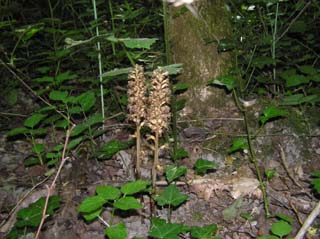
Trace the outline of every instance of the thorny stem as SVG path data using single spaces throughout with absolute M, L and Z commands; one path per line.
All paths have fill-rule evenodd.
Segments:
M 253 164 L 257 175 L 261 191 L 262 191 L 263 198 L 266 215 L 267 218 L 270 217 L 269 206 L 269 202 L 267 196 L 266 188 L 263 182 L 261 173 L 257 163 L 255 155 L 254 150 L 251 139 L 251 136 L 248 123 L 248 118 L 246 109 L 243 109 L 241 106 L 240 102 L 239 102 L 237 94 L 235 90 L 233 90 L 234 99 L 237 106 L 243 114 L 244 118 L 245 127 L 248 144 L 250 160 Z

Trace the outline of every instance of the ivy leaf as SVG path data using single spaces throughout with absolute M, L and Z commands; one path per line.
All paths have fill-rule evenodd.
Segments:
M 102 197 L 106 200 L 115 200 L 119 198 L 121 193 L 119 189 L 112 186 L 97 186 L 96 189 L 97 194 Z
M 87 198 L 80 204 L 78 208 L 78 212 L 83 213 L 90 213 L 95 211 L 101 208 L 106 202 L 106 201 L 102 196 L 98 195 L 94 196 L 92 196 Z
M 48 115 L 44 114 L 35 113 L 33 114 L 28 118 L 24 121 L 24 126 L 26 127 L 33 128 L 40 123 L 41 120 L 47 116 Z
M 281 220 L 277 222 L 272 225 L 271 230 L 272 233 L 280 237 L 281 238 L 282 238 L 286 235 L 290 233 L 292 229 L 292 226 L 285 221 Z
M 216 224 L 213 224 L 209 225 L 201 227 L 192 227 L 191 230 L 191 234 L 192 238 L 203 239 L 209 239 L 213 238 L 213 236 L 217 231 L 218 228 Z
M 179 233 L 181 232 L 182 226 L 183 225 L 177 224 L 166 223 L 165 220 L 157 218 L 152 218 L 151 221 L 151 226 L 150 230 L 149 235 L 150 236 L 154 238 L 163 239 L 179 239 Z
M 183 175 L 185 175 L 187 171 L 187 168 L 185 166 L 169 165 L 165 170 L 166 178 L 169 183 Z
M 182 203 L 186 201 L 188 198 L 188 196 L 184 194 L 180 193 L 180 192 L 176 185 L 171 185 L 167 187 L 166 187 L 162 193 L 155 197 L 155 200 L 159 206 L 169 205 L 178 206 Z
M 288 114 L 287 113 L 285 110 L 279 109 L 274 106 L 270 106 L 265 109 L 264 108 L 263 114 L 260 118 L 261 123 L 264 124 L 271 119 L 273 119 L 279 117 L 284 117 Z
M 113 206 L 116 208 L 123 210 L 137 209 L 142 208 L 142 206 L 138 200 L 136 198 L 132 197 L 124 197 L 114 202 Z
M 126 195 L 132 195 L 136 193 L 140 192 L 146 189 L 149 184 L 149 182 L 147 181 L 141 180 L 138 180 L 124 184 L 121 188 L 121 192 Z
M 221 76 L 216 79 L 212 81 L 209 81 L 209 84 L 224 86 L 230 91 L 236 87 L 236 81 L 233 76 L 229 75 L 225 75 L 227 76 Z
M 17 214 L 17 218 L 18 220 L 16 224 L 17 227 L 26 227 L 24 226 L 36 227 L 39 225 L 42 217 L 43 210 L 45 203 L 45 197 L 43 197 L 38 200 L 30 205 L 29 207 L 21 209 Z M 59 208 L 60 204 L 60 198 L 57 196 L 53 196 L 49 198 L 49 201 L 46 213 L 49 215 L 53 215 L 55 209 Z
M 236 138 L 238 139 L 234 139 L 231 146 L 228 150 L 229 155 L 230 154 L 236 152 L 240 150 L 244 150 L 248 148 L 247 140 L 243 138 Z
M 124 223 L 119 223 L 114 226 L 106 228 L 105 233 L 105 235 L 107 235 L 109 239 L 126 239 L 127 237 L 127 232 L 126 227 Z
M 194 167 L 196 174 L 200 174 L 201 175 L 205 174 L 208 170 L 216 169 L 217 166 L 216 163 L 206 160 L 202 159 L 198 159 L 194 165 Z

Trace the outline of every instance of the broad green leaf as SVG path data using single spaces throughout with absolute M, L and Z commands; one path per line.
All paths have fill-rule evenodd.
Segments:
M 85 123 L 81 123 L 83 124 L 79 124 L 72 130 L 71 135 L 72 136 L 77 136 L 82 133 L 89 128 L 88 127 Z
M 8 137 L 12 137 L 18 135 L 27 133 L 29 130 L 30 129 L 24 128 L 14 128 L 10 130 L 7 134 Z
M 89 117 L 85 122 L 85 124 L 89 127 L 99 123 L 102 123 L 103 122 L 103 118 L 102 115 L 97 113 L 98 114 L 95 114 Z
M 83 141 L 83 137 L 79 137 L 79 138 L 74 139 L 69 142 L 67 148 L 69 150 L 73 149 L 74 148 Z
M 169 75 L 174 75 L 179 74 L 182 70 L 182 64 L 173 64 L 165 66 L 162 67 L 164 71 L 168 72 Z
M 302 94 L 294 94 L 296 95 L 292 95 L 284 97 L 282 102 L 281 105 L 299 105 L 301 101 L 304 97 L 304 95 Z
M 282 220 L 287 222 L 291 224 L 293 224 L 294 220 L 293 218 L 287 215 L 282 213 L 279 213 L 275 215 L 275 217 Z
M 209 225 L 201 227 L 192 227 L 191 230 L 191 234 L 192 238 L 201 239 L 208 239 L 213 238 L 213 236 L 217 231 L 218 228 L 216 224 L 213 224 Z
M 211 84 L 223 86 L 225 87 L 230 91 L 235 88 L 237 83 L 236 82 L 236 81 L 233 76 L 227 75 L 225 76 L 221 76 L 216 79 L 212 81 L 209 81 L 209 84 Z
M 102 196 L 98 195 L 94 196 L 92 196 L 87 198 L 80 204 L 78 208 L 78 212 L 83 213 L 90 213 L 95 211 L 101 208 L 106 202 L 106 201 Z
M 24 121 L 24 126 L 26 127 L 33 128 L 40 123 L 41 120 L 47 116 L 48 115 L 44 114 L 35 113 L 33 114 L 28 118 Z
M 134 194 L 145 190 L 149 184 L 149 182 L 147 181 L 141 180 L 138 180 L 124 184 L 121 188 L 121 192 L 126 195 L 132 195 Z
M 292 226 L 285 221 L 281 220 L 275 223 L 271 226 L 271 232 L 276 235 L 282 238 L 286 235 L 290 233 L 292 229 Z
M 286 79 L 286 87 L 291 87 L 298 86 L 300 85 L 309 83 L 310 79 L 309 78 L 304 76 L 305 75 L 301 75 L 295 74 L 297 75 L 293 75 L 287 78 Z
M 127 48 L 131 48 L 146 49 L 150 49 L 153 44 L 159 39 L 156 38 L 129 38 L 125 39 L 121 39 L 121 40 Z
M 112 140 L 111 140 L 100 149 L 101 152 L 100 153 L 98 157 L 100 159 L 106 159 L 110 158 L 115 154 L 119 152 L 119 151 L 124 149 L 128 147 L 128 143 Z
M 185 98 L 181 98 L 183 99 L 180 99 L 176 101 L 172 104 L 172 110 L 176 112 L 177 112 L 183 109 L 184 108 L 187 101 Z
M 315 177 L 319 177 L 320 179 L 320 170 L 317 171 L 313 172 L 312 172 L 311 176 Z
M 102 197 L 106 200 L 115 200 L 119 198 L 121 193 L 119 189 L 112 186 L 97 186 L 96 189 L 97 194 Z
M 188 199 L 188 196 L 184 194 L 180 193 L 180 192 L 176 185 L 170 185 L 164 189 L 164 191 L 157 196 L 156 195 L 155 200 L 159 206 L 169 205 L 178 206 L 184 202 Z
M 43 121 L 43 124 L 49 125 L 54 123 L 58 120 L 61 119 L 61 115 L 57 114 L 53 114 L 55 115 L 50 116 Z
M 272 57 L 261 56 L 259 57 L 254 58 L 252 62 L 252 66 L 256 67 L 260 69 L 261 69 L 266 66 L 272 65 L 276 62 L 272 59 Z
M 45 146 L 44 144 L 40 144 L 36 143 L 36 145 L 35 143 L 32 149 L 33 152 L 37 154 L 40 154 L 44 152 L 45 150 Z
M 84 112 L 86 112 L 92 108 L 95 105 L 96 101 L 95 95 L 94 92 L 90 91 L 88 91 L 84 93 L 77 97 L 77 100 L 81 106 Z
M 174 153 L 173 158 L 173 160 L 179 160 L 185 158 L 189 156 L 188 152 L 183 148 L 177 148 Z
M 229 155 L 230 154 L 236 152 L 240 150 L 244 150 L 248 148 L 248 144 L 246 139 L 242 138 L 237 138 L 235 139 L 234 139 L 231 146 L 228 150 Z
M 157 218 L 152 218 L 151 221 L 151 226 L 150 230 L 149 235 L 150 236 L 154 238 L 163 239 L 178 239 L 180 238 L 179 235 L 181 231 L 183 225 L 177 224 L 166 223 L 165 220 Z
M 82 215 L 86 221 L 91 221 L 95 219 L 101 214 L 102 210 L 102 208 L 101 208 L 97 209 L 97 210 L 90 213 L 86 213 L 82 214 Z
M 127 74 L 132 71 L 132 69 L 134 68 L 131 67 L 127 68 L 115 69 L 102 74 L 102 77 L 115 77 L 115 76 Z
M 71 107 L 68 109 L 68 113 L 71 114 L 79 114 L 84 112 L 82 108 L 79 106 L 73 106 L 75 107 Z
M 34 79 L 35 82 L 40 83 L 52 83 L 54 82 L 54 78 L 50 76 L 45 76 L 38 78 Z
M 127 231 L 126 227 L 124 223 L 120 223 L 116 225 L 106 228 L 105 233 L 105 235 L 107 235 L 109 239 L 126 239 L 127 237 Z
M 198 159 L 194 165 L 194 167 L 196 174 L 201 174 L 201 175 L 205 174 L 208 170 L 216 169 L 217 168 L 217 164 L 214 162 L 213 162 L 206 160 L 202 159 Z
M 142 206 L 138 200 L 136 198 L 129 196 L 130 197 L 125 197 L 121 198 L 118 200 L 114 202 L 113 206 L 116 208 L 123 210 L 137 209 L 142 208 Z
M 45 203 L 45 197 L 42 197 L 28 207 L 20 210 L 17 214 L 17 219 L 16 226 L 21 227 L 29 226 L 32 227 L 37 227 L 41 221 L 43 210 Z M 51 215 L 53 215 L 55 209 L 59 208 L 60 204 L 60 198 L 57 196 L 51 196 L 49 199 L 48 205 L 47 209 L 46 214 Z
M 189 87 L 187 83 L 183 82 L 181 83 L 175 84 L 173 87 L 173 93 L 175 94 L 179 93 L 178 94 L 187 90 L 188 90 L 188 86 Z
M 38 128 L 40 129 L 31 129 L 26 133 L 29 133 L 33 135 L 33 136 L 37 136 L 46 134 L 47 132 L 47 130 L 43 128 Z
M 265 174 L 267 179 L 269 180 L 274 177 L 277 171 L 274 169 L 267 169 L 266 171 L 265 169 Z
M 274 119 L 278 117 L 283 117 L 287 116 L 288 113 L 285 110 L 279 109 L 274 106 L 270 106 L 265 109 L 264 108 L 263 114 L 260 118 L 261 123 L 264 124 L 268 121 L 272 119 Z
M 28 157 L 28 158 L 24 160 L 24 164 L 27 168 L 28 167 L 35 165 L 39 165 L 40 163 L 40 162 L 39 158 L 33 157 Z
M 180 177 L 181 176 L 185 175 L 187 171 L 187 168 L 185 166 L 169 165 L 165 170 L 166 178 L 169 183 L 170 183 L 174 180 Z
M 257 237 L 257 239 L 279 239 L 279 237 L 274 236 L 270 235 L 269 236 L 265 236 Z
M 54 90 L 50 92 L 49 97 L 51 100 L 58 101 L 66 102 L 66 100 L 68 96 L 68 92 L 66 91 L 60 91 Z
M 311 65 L 302 65 L 304 66 L 300 66 L 299 69 L 302 73 L 310 75 L 314 75 L 318 73 L 318 70 L 316 69 Z
M 62 83 L 63 81 L 75 79 L 77 78 L 77 75 L 69 71 L 62 73 L 58 75 L 57 75 L 55 80 L 59 83 Z M 66 54 L 67 53 L 69 52 L 67 51 L 63 51 L 65 50 L 61 51 L 59 51 L 63 54 L 62 56 Z
M 320 193 L 320 170 L 318 171 L 316 171 L 311 174 L 312 178 L 313 177 L 311 181 L 311 183 L 316 191 L 319 193 Z

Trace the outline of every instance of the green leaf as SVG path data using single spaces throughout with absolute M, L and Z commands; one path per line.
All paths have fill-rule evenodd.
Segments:
M 206 160 L 202 159 L 198 159 L 194 165 L 194 167 L 196 174 L 201 174 L 201 175 L 205 174 L 208 170 L 216 169 L 217 166 L 216 163 Z
M 119 151 L 127 148 L 128 147 L 128 143 L 112 140 L 111 140 L 100 149 L 100 151 L 102 151 L 98 157 L 100 159 L 107 159 L 111 158 L 114 154 L 118 153 Z
M 111 227 L 106 228 L 105 233 L 105 235 L 107 235 L 109 239 L 126 239 L 127 237 L 127 232 L 126 227 L 124 223 L 120 223 L 116 225 Z
M 74 148 L 78 145 L 83 141 L 83 137 L 79 137 L 79 138 L 74 139 L 69 142 L 67 148 L 69 150 L 73 149 Z
M 102 197 L 106 200 L 115 200 L 119 198 L 121 193 L 119 189 L 112 186 L 97 186 L 96 189 L 97 194 Z
M 318 72 L 317 68 L 316 70 L 312 65 L 302 65 L 304 66 L 300 66 L 299 69 L 302 73 L 309 75 L 316 75 Z
M 189 89 L 187 88 L 189 87 L 187 83 L 183 82 L 176 84 L 173 86 L 173 92 L 174 94 L 178 94 L 183 92 Z
M 212 81 L 209 81 L 209 84 L 217 85 L 226 87 L 229 91 L 230 91 L 235 88 L 237 84 L 236 85 L 236 81 L 233 76 L 227 75 L 225 76 L 221 76 L 216 79 Z
M 40 162 L 39 158 L 32 157 L 28 157 L 28 158 L 24 160 L 24 165 L 27 167 L 35 165 L 39 165 L 40 163 Z
M 282 238 L 284 236 L 290 233 L 292 229 L 292 226 L 285 221 L 281 220 L 277 222 L 272 225 L 271 230 L 272 233 Z
M 12 137 L 17 135 L 24 134 L 30 131 L 28 130 L 30 129 L 24 128 L 14 128 L 10 130 L 7 134 L 8 137 Z
M 90 213 L 86 213 L 82 214 L 82 215 L 86 221 L 91 221 L 95 219 L 101 214 L 102 210 L 102 208 L 101 208 L 97 209 L 97 210 Z
M 269 180 L 274 177 L 277 171 L 275 169 L 269 170 L 271 169 L 267 169 L 266 171 L 265 169 L 265 174 L 268 180 Z
M 84 112 L 86 112 L 92 108 L 95 105 L 96 101 L 95 95 L 94 92 L 90 91 L 88 91 L 84 93 L 77 97 L 77 100 L 81 106 Z
M 266 66 L 272 65 L 276 62 L 275 61 L 272 57 L 261 56 L 259 57 L 254 58 L 252 62 L 252 66 L 256 67 L 260 69 L 261 69 Z
M 31 134 L 31 132 L 33 136 L 37 136 L 46 134 L 47 132 L 47 130 L 43 128 L 38 128 L 40 129 L 32 129 L 31 131 L 31 129 L 27 132 Z
M 76 107 L 71 107 L 68 109 L 68 113 L 71 114 L 79 114 L 83 112 L 84 112 L 80 106 L 74 106 Z
M 174 75 L 179 74 L 182 70 L 182 64 L 173 64 L 165 66 L 162 67 L 164 71 L 168 72 L 169 75 Z
M 300 85 L 309 83 L 310 79 L 309 78 L 302 75 L 300 75 L 296 74 L 291 76 L 286 79 L 286 87 L 291 87 L 298 86 Z
M 244 200 L 240 197 L 241 198 L 236 199 L 230 206 L 226 208 L 222 211 L 223 219 L 227 221 L 228 221 L 232 220 L 236 218 L 242 205 L 243 201 Z
M 56 76 L 56 80 L 58 83 L 62 83 L 63 81 L 75 79 L 77 78 L 77 75 L 69 71 L 62 73 Z M 62 51 L 60 52 L 64 54 L 67 53 L 69 52 L 67 51 Z
M 33 114 L 28 118 L 24 121 L 24 126 L 26 127 L 33 128 L 40 123 L 41 120 L 47 116 L 48 115 L 44 114 L 35 113 Z
M 318 192 L 316 193 L 320 193 L 320 178 L 316 178 L 311 180 L 311 184 L 313 185 L 313 188 Z
M 264 108 L 263 114 L 260 118 L 261 123 L 264 124 L 271 119 L 274 119 L 278 117 L 283 117 L 287 116 L 288 113 L 285 110 L 279 109 L 274 106 L 270 106 L 265 109 Z
M 175 152 L 174 151 L 173 160 L 179 160 L 185 158 L 189 156 L 188 152 L 183 148 L 177 148 Z
M 16 226 L 19 227 L 23 227 L 28 226 L 33 227 L 37 227 L 40 223 L 42 216 L 43 210 L 45 203 L 45 197 L 42 197 L 28 207 L 20 210 L 17 214 L 17 219 Z M 60 198 L 57 196 L 53 196 L 49 198 L 46 214 L 51 215 L 53 215 L 55 209 L 59 208 L 60 204 Z
M 34 144 L 33 148 L 32 149 L 33 152 L 37 154 L 40 154 L 44 152 L 45 150 L 45 145 L 43 144 L 36 144 L 38 143 Z
M 191 230 L 191 234 L 192 238 L 201 239 L 209 239 L 213 238 L 212 236 L 216 233 L 218 228 L 216 224 L 213 224 L 209 225 L 201 227 L 192 227 Z
M 176 112 L 177 112 L 183 109 L 184 108 L 187 101 L 187 100 L 183 98 L 178 100 L 174 102 L 173 102 L 172 106 L 172 110 Z
M 281 105 L 299 105 L 301 101 L 304 97 L 304 95 L 302 94 L 297 94 L 293 95 L 287 96 L 283 98 L 283 103 L 282 101 Z
M 112 77 L 125 74 L 127 75 L 128 73 L 132 71 L 132 69 L 134 68 L 131 67 L 127 68 L 115 69 L 102 74 L 102 77 Z
M 184 166 L 171 165 L 167 167 L 166 166 L 165 172 L 167 181 L 170 183 L 174 180 L 186 174 L 187 170 L 188 169 Z
M 162 193 L 155 197 L 155 200 L 159 206 L 169 205 L 178 206 L 184 202 L 188 199 L 188 196 L 184 194 L 180 193 L 180 192 L 176 185 L 171 185 L 167 187 L 166 187 Z
M 90 213 L 95 211 L 99 209 L 105 204 L 107 200 L 105 200 L 102 196 L 98 195 L 94 196 L 92 196 L 87 198 L 80 204 L 78 208 L 78 212 L 83 213 Z
M 88 127 L 85 123 L 81 123 L 83 124 L 79 124 L 72 130 L 71 135 L 72 136 L 77 136 L 82 133 L 89 128 Z
M 61 101 L 65 103 L 68 96 L 68 92 L 66 91 L 58 91 L 54 90 L 50 92 L 49 97 L 52 100 L 57 101 Z
M 317 171 L 311 173 L 312 178 L 313 177 L 319 177 L 320 179 L 320 170 Z
M 145 190 L 149 184 L 149 182 L 147 181 L 141 180 L 138 180 L 124 184 L 121 188 L 121 192 L 126 195 L 132 195 L 134 194 Z
M 156 38 L 128 38 L 124 39 L 118 39 L 123 42 L 126 47 L 128 48 L 135 49 L 133 48 L 144 49 L 150 49 L 153 44 L 159 39 Z
M 179 239 L 179 235 L 181 231 L 183 225 L 177 224 L 166 223 L 165 220 L 157 218 L 152 218 L 151 221 L 151 226 L 150 230 L 149 235 L 150 236 L 154 238 L 163 239 Z
M 294 220 L 293 218 L 287 215 L 282 213 L 279 213 L 275 215 L 275 217 L 282 220 L 287 222 L 291 224 L 293 224 Z
M 114 202 L 113 206 L 116 208 L 123 210 L 137 209 L 142 208 L 142 206 L 138 200 L 136 198 L 129 196 L 130 197 L 125 197 L 121 198 L 118 200 Z
M 274 236 L 270 235 L 272 236 L 268 235 L 270 236 L 265 236 L 257 237 L 257 239 L 280 239 L 278 237 Z

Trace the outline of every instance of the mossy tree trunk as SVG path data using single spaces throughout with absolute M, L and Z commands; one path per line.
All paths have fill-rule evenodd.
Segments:
M 192 119 L 200 119 L 213 117 L 217 117 L 217 110 L 221 109 L 233 104 L 231 94 L 228 98 L 223 89 L 219 89 L 208 85 L 208 81 L 224 73 L 226 73 L 230 64 L 230 56 L 225 53 L 218 54 L 217 43 L 222 39 L 231 34 L 231 27 L 226 9 L 223 0 L 199 0 L 194 3 L 194 7 L 200 17 L 195 17 L 184 7 L 175 8 L 171 5 L 169 9 L 168 26 L 168 37 L 170 48 L 171 63 L 183 63 L 183 72 L 179 77 L 180 81 L 188 83 L 189 87 L 188 91 L 183 95 L 187 100 L 186 106 L 181 113 L 184 117 Z

